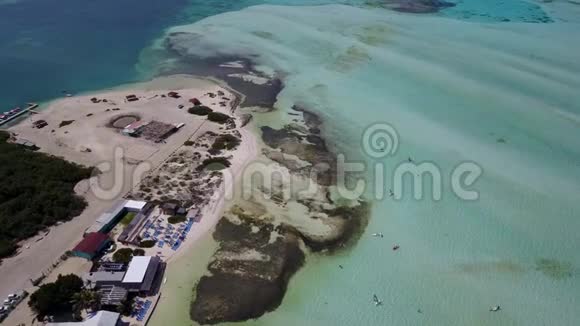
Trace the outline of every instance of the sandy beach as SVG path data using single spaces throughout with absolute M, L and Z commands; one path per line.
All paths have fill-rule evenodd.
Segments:
M 42 152 L 62 157 L 67 160 L 89 166 L 98 166 L 102 173 L 78 184 L 75 190 L 87 200 L 88 207 L 81 215 L 68 222 L 52 227 L 49 231 L 24 242 L 16 256 L 4 260 L 0 266 L 0 295 L 4 296 L 19 289 L 34 290 L 29 279 L 37 278 L 44 273 L 49 281 L 59 273 L 82 270 L 86 266 L 86 261 L 74 258 L 54 268 L 53 264 L 68 250 L 72 249 L 82 237 L 85 230 L 91 226 L 100 215 L 110 208 L 114 200 L 124 197 L 134 189 L 147 174 L 153 173 L 188 141 L 192 142 L 208 132 L 219 132 L 224 129 L 222 125 L 208 121 L 206 117 L 189 114 L 186 109 L 192 106 L 190 100 L 195 98 L 214 111 L 231 115 L 238 102 L 238 95 L 212 81 L 180 75 L 155 79 L 149 82 L 127 85 L 107 91 L 76 96 L 53 101 L 43 110 L 9 129 L 20 139 L 25 139 L 36 144 Z M 219 189 L 201 210 L 203 218 L 195 226 L 180 249 L 171 257 L 171 261 L 193 249 L 195 243 L 209 231 L 219 219 L 224 203 L 224 194 L 232 191 L 230 184 L 222 184 Z M 184 124 L 179 130 L 162 141 L 156 142 L 148 139 L 125 136 L 112 124 L 125 116 L 134 117 L 141 121 L 155 121 L 167 125 Z M 244 167 L 257 153 L 254 136 L 247 130 L 237 127 L 242 142 L 230 155 L 230 171 L 233 176 L 239 175 Z M 18 313 L 14 312 L 5 322 L 9 324 L 20 322 L 29 323 L 26 312 Z M 45 120 L 49 125 L 41 129 L 33 128 L 32 123 L 39 120 Z M 179 93 L 179 99 L 166 96 L 172 91 Z M 127 101 L 126 96 L 131 94 L 137 97 L 137 101 Z M 115 161 L 115 149 L 124 155 Z M 28 310 L 25 301 L 17 308 Z M 218 99 L 214 94 L 222 94 Z M 95 185 L 101 186 L 95 191 Z

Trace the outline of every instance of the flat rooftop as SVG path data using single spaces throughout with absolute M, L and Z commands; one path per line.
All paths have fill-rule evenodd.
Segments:
M 132 258 L 122 283 L 139 283 L 143 282 L 147 270 L 152 258 L 151 256 L 136 256 Z
M 124 207 L 128 209 L 140 210 L 148 203 L 144 201 L 127 200 L 125 203 Z
M 99 271 L 95 272 L 87 273 L 83 275 L 83 279 L 86 281 L 91 281 L 92 283 L 101 282 L 120 282 L 123 280 L 125 273 L 124 271 Z

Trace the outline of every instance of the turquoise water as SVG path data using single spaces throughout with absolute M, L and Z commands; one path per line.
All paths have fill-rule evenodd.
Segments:
M 278 99 L 277 107 L 283 111 L 299 100 L 320 113 L 327 121 L 327 135 L 349 159 L 377 163 L 359 150 L 362 131 L 377 121 L 388 122 L 397 129 L 401 141 L 397 154 L 382 160 L 391 170 L 411 156 L 418 162 L 429 161 L 437 165 L 443 176 L 443 200 L 413 199 L 408 188 L 402 200 L 375 200 L 369 229 L 355 248 L 339 257 L 316 257 L 293 279 L 281 308 L 248 325 L 578 325 L 580 245 L 577 195 L 580 191 L 580 70 L 576 23 L 487 23 L 442 17 L 399 14 L 377 9 L 361 9 L 345 6 L 288 7 L 259 6 L 211 17 L 192 25 L 174 28 L 169 31 L 191 33 L 191 39 L 181 36 L 180 41 L 190 56 L 240 55 L 252 57 L 267 70 L 274 69 L 284 74 L 285 87 Z M 473 187 L 481 194 L 477 201 L 461 201 L 449 190 L 452 168 L 465 160 L 477 163 L 484 173 Z M 372 303 L 373 292 L 386 302 L 377 308 Z M 502 305 L 501 313 L 489 313 L 490 306 Z M 382 240 L 369 235 L 374 232 L 383 232 Z M 396 253 L 390 249 L 395 243 L 402 247 Z
M 105 1 L 67 0 L 0 0 L 0 112 L 8 111 L 15 106 L 34 101 L 42 101 L 61 96 L 64 90 L 74 93 L 110 87 L 150 77 L 149 66 L 143 67 L 139 65 L 140 52 L 163 33 L 165 28 L 175 25 L 194 22 L 206 17 L 224 12 L 240 9 L 265 2 L 260 0 L 228 1 L 170 0 L 166 1 L 144 0 Z M 330 3 L 334 2 L 322 0 L 317 2 L 299 1 L 295 4 Z M 286 4 L 292 1 L 271 1 L 275 3 Z
M 155 1 L 151 0 L 98 1 L 74 0 L 15 0 L 0 2 L 0 112 L 31 101 L 41 101 L 60 96 L 62 91 L 78 92 L 108 87 L 140 79 L 135 67 L 139 53 L 152 39 L 160 36 L 164 28 L 171 25 L 186 22 L 177 15 L 187 4 L 186 0 Z
M 205 1 L 195 0 L 144 1 L 130 0 L 120 1 L 26 0 L 0 0 L 0 112 L 9 110 L 13 107 L 32 101 L 42 101 L 61 96 L 65 90 L 73 93 L 105 88 L 150 77 L 158 58 L 143 58 L 141 51 L 162 35 L 164 29 L 170 26 L 194 22 L 207 17 L 265 3 L 292 6 L 339 3 L 362 7 L 370 1 L 362 0 L 242 0 L 238 1 L 224 0 Z M 506 18 L 516 21 L 536 21 L 545 14 L 536 6 L 524 1 L 500 1 L 460 0 L 457 6 L 440 14 L 463 19 L 486 20 L 496 21 Z
M 400 144 L 397 154 L 381 160 L 391 171 L 410 155 L 418 161 L 431 161 L 441 169 L 445 181 L 442 201 L 410 199 L 408 190 L 403 200 L 375 200 L 369 229 L 355 248 L 336 257 L 316 256 L 294 277 L 281 307 L 250 325 L 578 325 L 580 288 L 578 196 L 580 192 L 580 46 L 577 40 L 580 12 L 577 5 L 560 0 L 542 7 L 532 1 L 462 0 L 453 7 L 431 15 L 398 14 L 381 9 L 367 1 L 189 1 L 107 1 L 0 0 L 0 107 L 8 109 L 14 105 L 56 97 L 65 89 L 76 92 L 107 87 L 147 77 L 168 57 L 151 55 L 150 45 L 159 44 L 165 28 L 178 24 L 197 23 L 168 31 L 198 32 L 185 46 L 192 55 L 250 55 L 265 68 L 272 68 L 284 74 L 285 87 L 276 106 L 284 112 L 296 101 L 306 103 L 326 119 L 326 134 L 349 159 L 377 163 L 360 151 L 360 136 L 365 128 L 376 121 L 390 122 L 399 132 Z M 478 201 L 461 201 L 449 191 L 449 173 L 462 161 L 475 161 L 485 172 L 473 187 L 481 194 Z M 374 292 L 385 301 L 382 307 L 373 307 L 371 300 Z M 504 308 L 500 313 L 488 313 L 488 307 L 499 304 Z M 338 2 L 349 6 L 312 6 Z M 382 240 L 369 235 L 374 232 L 384 233 Z M 396 253 L 390 249 L 395 243 L 402 247 Z M 279 5 L 250 7 L 265 3 Z

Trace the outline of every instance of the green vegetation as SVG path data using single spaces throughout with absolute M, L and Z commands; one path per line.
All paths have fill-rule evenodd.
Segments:
M 137 214 L 134 212 L 127 212 L 125 216 L 122 218 L 120 222 L 121 224 L 126 226 L 127 225 L 132 221 Z
M 212 112 L 208 114 L 208 120 L 210 120 L 210 121 L 222 124 L 226 122 L 232 118 L 229 115 L 218 112 Z
M 128 248 L 121 248 L 116 251 L 113 255 L 113 261 L 119 263 L 129 263 L 135 255 L 136 256 L 144 256 L 146 252 L 142 249 L 138 248 L 134 249 Z M 153 244 L 155 244 L 155 241 L 153 241 Z
M 133 250 L 133 256 L 144 256 L 145 254 L 145 250 L 143 249 L 137 248 Z
M 223 157 L 210 157 L 212 158 L 205 159 L 202 163 L 197 169 L 201 171 L 202 170 L 206 169 L 212 171 L 221 170 L 230 166 L 231 164 L 227 158 Z
M 113 255 L 113 261 L 119 263 L 129 263 L 131 260 L 133 256 L 133 249 L 129 248 L 121 248 L 116 251 Z
M 73 312 L 73 298 L 75 294 L 80 292 L 83 287 L 83 282 L 81 278 L 73 274 L 63 276 L 59 274 L 57 281 L 53 283 L 48 283 L 43 285 L 35 292 L 31 295 L 28 304 L 33 311 L 41 318 L 48 315 L 53 315 L 61 313 Z
M 59 128 L 72 124 L 75 120 L 64 120 L 59 124 Z
M 188 109 L 188 113 L 196 115 L 203 116 L 207 115 L 213 112 L 214 111 L 210 108 L 206 106 L 201 105 L 199 106 L 195 106 Z
M 184 142 L 184 146 L 190 146 L 194 145 L 194 141 L 188 140 Z
M 140 242 L 139 247 L 144 248 L 152 248 L 156 243 L 156 241 L 154 240 L 144 240 Z
M 81 180 L 90 177 L 91 169 L 64 160 L 59 158 L 36 152 L 26 150 L 17 145 L 5 142 L 10 138 L 8 133 L 0 131 L 0 226 L 0 259 L 11 255 L 17 250 L 17 242 L 32 236 L 39 231 L 60 221 L 70 220 L 81 213 L 87 205 L 84 199 L 74 194 L 74 186 Z
M 134 300 L 134 296 L 130 294 L 128 298 L 122 302 L 118 307 L 117 305 L 117 312 L 124 316 L 130 316 L 131 313 L 133 309 Z
M 230 150 L 234 149 L 240 144 L 241 140 L 238 138 L 230 134 L 222 134 L 216 138 L 210 149 L 210 153 L 218 153 L 222 150 Z
M 172 216 L 167 219 L 170 224 L 175 224 L 187 221 L 185 216 Z
M 71 300 L 73 305 L 72 306 L 73 312 L 76 314 L 80 314 L 84 310 L 91 310 L 96 311 L 100 309 L 100 300 L 101 298 L 98 292 L 87 289 L 82 289 L 80 292 L 74 293 Z

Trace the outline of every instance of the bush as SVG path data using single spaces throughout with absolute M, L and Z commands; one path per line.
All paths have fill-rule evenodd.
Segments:
M 116 251 L 113 255 L 113 261 L 119 263 L 129 263 L 131 260 L 133 256 L 133 250 L 130 248 L 121 248 Z
M 145 254 L 145 250 L 143 249 L 138 248 L 133 250 L 133 256 L 144 256 Z
M 144 248 L 153 248 L 156 243 L 156 241 L 154 240 L 144 240 L 140 242 L 139 247 Z
M 214 152 L 218 152 L 225 149 L 226 150 L 230 150 L 235 148 L 240 144 L 241 140 L 238 138 L 230 134 L 224 134 L 217 137 L 212 145 L 210 151 Z
M 72 312 L 73 304 L 73 298 L 74 294 L 80 292 L 83 287 L 83 282 L 81 278 L 73 274 L 63 276 L 59 275 L 56 282 L 44 284 L 36 291 L 31 295 L 28 304 L 32 310 L 42 318 L 47 315 L 53 315 L 61 313 Z
M 194 141 L 188 140 L 184 142 L 184 146 L 190 146 L 194 145 Z
M 168 222 L 171 224 L 175 224 L 187 221 L 185 216 L 172 216 L 168 218 Z
M 188 109 L 188 113 L 196 115 L 203 116 L 207 115 L 213 112 L 214 111 L 210 108 L 206 106 L 201 105 L 199 106 L 195 106 Z
M 60 122 L 59 127 L 59 128 L 70 125 L 71 124 L 76 120 L 64 120 Z
M 229 115 L 218 112 L 212 112 L 208 114 L 208 120 L 210 120 L 210 121 L 222 124 L 226 122 L 232 118 Z

